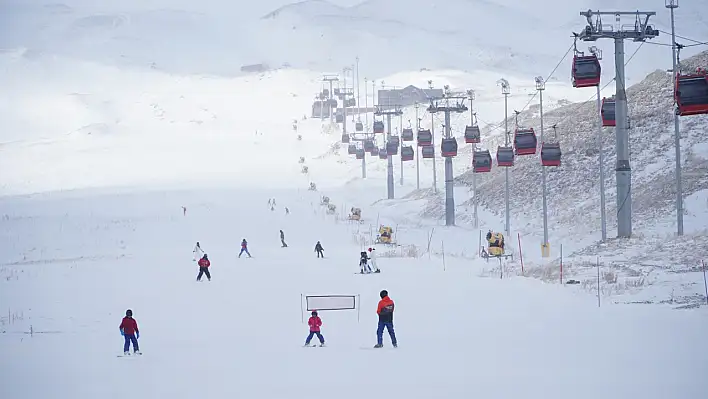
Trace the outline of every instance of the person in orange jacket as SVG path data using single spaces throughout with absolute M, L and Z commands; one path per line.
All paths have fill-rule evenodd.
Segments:
M 377 343 L 374 348 L 383 348 L 383 333 L 385 327 L 387 329 L 394 349 L 398 346 L 393 324 L 393 314 L 395 306 L 394 302 L 389 298 L 387 290 L 381 290 L 380 295 L 381 299 L 378 304 L 377 309 L 377 313 L 379 317 L 377 333 Z

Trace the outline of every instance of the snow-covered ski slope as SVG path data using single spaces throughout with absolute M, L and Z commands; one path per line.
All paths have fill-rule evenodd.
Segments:
M 176 399 L 202 397 L 308 398 L 313 396 L 348 398 L 382 395 L 394 398 L 445 398 L 492 397 L 565 398 L 571 391 L 574 398 L 628 398 L 701 397 L 706 388 L 705 313 L 673 311 L 669 308 L 612 306 L 598 308 L 594 297 L 527 279 L 477 279 L 474 265 L 464 259 L 447 258 L 444 270 L 440 259 L 378 259 L 383 272 L 377 275 L 356 275 L 358 246 L 351 238 L 357 227 L 324 215 L 318 207 L 318 193 L 271 189 L 227 190 L 206 189 L 197 191 L 77 192 L 2 199 L 4 212 L 0 304 L 9 313 L 1 319 L 0 352 L 3 356 L 1 398 L 123 398 L 128 390 L 134 399 L 168 397 Z M 321 311 L 326 348 L 301 348 L 308 329 L 301 316 L 300 294 L 361 295 L 360 315 L 355 311 Z M 375 350 L 376 306 L 380 289 L 387 289 L 396 303 L 395 326 L 400 346 Z M 141 330 L 141 358 L 116 358 L 123 348 L 118 326 L 126 308 L 131 308 Z M 191 248 L 198 239 L 212 260 L 212 281 L 197 283 Z M 240 239 L 247 238 L 253 258 L 236 258 Z M 312 248 L 321 239 L 327 258 L 316 259 Z M 280 248 L 278 229 L 284 229 L 289 248 Z M 277 210 L 269 211 L 266 199 L 276 197 Z

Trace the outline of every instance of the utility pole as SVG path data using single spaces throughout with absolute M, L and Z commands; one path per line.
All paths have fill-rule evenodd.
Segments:
M 597 104 L 598 138 L 599 160 L 599 178 L 600 196 L 601 218 L 601 230 L 602 242 L 607 241 L 606 212 L 605 193 L 604 182 L 605 184 L 604 165 L 604 154 L 602 132 L 603 123 L 602 116 L 602 107 L 600 87 L 599 83 L 596 87 L 597 91 Z M 595 46 L 590 46 L 589 51 L 597 57 L 598 61 L 602 60 L 602 51 Z
M 361 115 L 361 111 L 360 104 L 361 106 L 360 97 L 360 90 L 359 69 L 359 58 L 357 55 L 356 60 L 356 84 L 357 90 L 356 88 L 357 98 L 357 121 L 361 123 L 360 113 Z
M 416 184 L 417 190 L 420 190 L 420 172 L 419 168 L 420 148 L 416 143 Z M 416 101 L 415 106 L 416 132 L 415 130 L 416 138 L 418 132 L 420 129 L 419 108 L 419 105 Z
M 472 173 L 473 180 L 473 214 L 474 222 L 473 227 L 478 228 L 479 227 L 478 212 L 478 198 L 477 194 L 476 173 Z M 473 106 L 473 101 L 475 98 L 475 91 L 471 89 L 467 91 L 470 102 L 470 114 L 471 126 L 475 126 Z M 473 144 L 473 151 L 477 151 L 477 144 Z
M 501 86 L 503 96 L 504 94 L 505 114 L 505 146 L 508 147 L 509 145 L 508 112 L 508 97 L 510 93 L 510 86 L 508 81 L 502 78 L 498 82 Z M 509 167 L 505 167 L 505 232 L 508 237 L 510 234 L 510 214 L 509 191 Z
M 632 232 L 631 170 L 629 153 L 628 114 L 625 75 L 625 63 L 624 40 L 631 39 L 636 42 L 641 42 L 658 36 L 660 32 L 647 24 L 650 17 L 657 14 L 653 12 L 644 12 L 640 11 L 628 12 L 617 11 L 605 12 L 588 10 L 580 13 L 581 16 L 585 16 L 588 24 L 577 37 L 584 41 L 595 41 L 601 38 L 613 39 L 615 46 L 616 96 L 615 105 L 616 125 L 615 129 L 616 137 L 616 149 L 617 157 L 616 166 L 618 237 L 630 237 Z M 616 21 L 614 29 L 603 28 L 602 15 L 614 16 Z M 634 24 L 620 24 L 621 15 L 632 15 L 635 19 Z
M 542 257 L 550 257 L 550 250 L 548 236 L 547 205 L 547 185 L 546 166 L 542 166 L 542 187 L 543 195 L 542 193 L 543 213 L 543 230 Z M 544 140 L 543 105 L 543 90 L 545 90 L 545 83 L 542 76 L 538 76 L 535 78 L 536 88 L 539 94 L 540 114 L 540 132 L 541 144 Z
M 433 153 L 433 186 L 434 192 L 436 195 L 438 191 L 437 188 L 437 184 L 436 161 L 436 150 Z M 432 145 L 435 149 L 435 128 L 434 130 L 435 123 L 434 118 L 434 114 L 431 113 L 431 125 Z M 432 90 L 433 88 L 432 80 L 428 80 L 429 90 Z M 431 101 L 436 100 L 433 98 L 431 98 Z
M 368 109 L 368 80 L 365 76 L 364 80 L 365 84 L 364 84 L 365 104 L 365 126 L 364 130 L 369 132 Z
M 334 99 L 333 98 L 333 82 L 338 82 L 339 80 L 338 76 L 336 75 L 324 75 L 323 78 L 323 82 L 328 82 L 329 84 L 329 96 L 328 100 Z M 331 101 L 328 101 L 329 115 L 330 120 L 330 124 L 334 123 L 332 106 Z
M 345 135 L 347 131 L 347 108 L 346 104 L 348 91 L 347 93 L 346 78 L 346 73 L 352 69 L 348 67 L 344 67 L 342 75 L 342 110 L 343 116 L 342 131 Z
M 445 116 L 445 139 L 453 138 L 451 135 L 451 121 L 450 117 L 451 113 L 461 113 L 465 112 L 469 109 L 464 105 L 464 100 L 468 97 L 451 96 L 449 92 L 449 86 L 446 85 L 442 99 L 436 99 L 431 101 L 428 111 L 434 114 L 438 112 L 443 112 Z M 445 185 L 446 199 L 445 204 L 446 226 L 455 226 L 455 221 L 454 188 L 453 179 L 452 157 L 445 157 Z
M 382 109 L 380 104 L 376 107 L 375 116 L 387 116 L 387 126 L 386 143 L 388 143 L 390 139 L 392 127 L 392 122 L 391 120 L 392 116 L 401 116 L 403 113 L 401 107 L 398 105 L 387 106 L 386 109 Z M 394 199 L 394 188 L 393 165 L 393 158 L 390 154 L 386 157 L 388 162 L 387 169 L 387 199 Z
M 402 154 L 402 150 L 404 142 L 403 141 L 401 136 L 403 127 L 402 128 L 403 124 L 402 113 L 399 119 L 399 127 L 398 131 L 399 135 L 399 154 Z M 404 163 L 403 158 L 404 157 L 400 156 L 401 163 L 400 174 L 400 183 L 402 187 L 404 184 Z
M 361 142 L 363 147 L 365 141 L 375 137 L 375 134 L 365 133 L 358 133 L 356 132 L 351 134 L 350 140 L 356 142 Z M 366 179 L 366 151 L 364 151 L 364 155 L 362 159 L 362 179 Z
M 683 211 L 682 178 L 680 140 L 680 125 L 678 112 L 674 112 L 675 155 L 676 204 L 677 220 L 677 233 L 680 237 L 684 234 Z M 672 45 L 672 49 L 673 81 L 675 82 L 680 71 L 680 67 L 677 62 L 678 56 L 677 54 L 678 46 L 676 42 L 675 29 L 674 9 L 679 7 L 678 0 L 665 0 L 665 6 L 670 9 L 671 19 Z M 676 96 L 676 88 L 674 84 L 674 99 Z

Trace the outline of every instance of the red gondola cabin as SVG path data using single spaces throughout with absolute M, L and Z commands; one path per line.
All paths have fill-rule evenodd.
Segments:
M 472 160 L 473 172 L 476 173 L 483 173 L 490 172 L 492 167 L 492 159 L 489 150 L 485 150 L 481 151 L 474 151 Z
M 686 116 L 702 114 L 708 114 L 708 75 L 705 70 L 699 70 L 696 74 L 686 75 L 678 75 L 676 81 L 676 95 L 675 99 L 677 104 L 677 113 L 682 116 Z
M 532 155 L 536 153 L 537 149 L 537 139 L 533 128 L 516 128 L 514 135 L 514 139 L 513 141 L 515 153 L 517 155 Z
M 601 108 L 602 126 L 608 127 L 611 126 L 616 126 L 616 103 L 614 98 L 603 98 Z
M 401 160 L 404 161 L 410 161 L 414 159 L 414 151 L 412 146 L 402 146 L 401 149 Z
M 543 143 L 541 150 L 541 161 L 543 166 L 555 166 L 557 167 L 561 165 L 561 151 L 559 143 Z
M 573 59 L 572 74 L 572 82 L 574 87 L 581 88 L 598 86 L 601 78 L 601 67 L 598 59 L 596 55 L 586 56 L 575 55 Z
M 497 165 L 500 167 L 512 167 L 514 164 L 514 151 L 512 147 L 505 147 L 499 146 L 497 150 L 496 156 L 497 160 Z
M 444 138 L 441 142 L 441 153 L 443 157 L 453 157 L 457 156 L 457 152 L 458 146 L 456 138 Z
M 423 147 L 432 145 L 432 134 L 430 130 L 426 129 L 424 130 L 419 130 L 417 136 L 417 145 Z
M 481 132 L 478 126 L 466 126 L 465 131 L 465 142 L 469 144 L 470 143 L 474 144 L 482 142 L 481 141 Z

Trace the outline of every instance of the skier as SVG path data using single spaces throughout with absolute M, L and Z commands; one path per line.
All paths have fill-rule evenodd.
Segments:
M 380 273 L 380 270 L 377 265 L 376 262 L 375 248 L 368 248 L 369 255 L 368 255 L 370 262 L 371 260 L 370 264 L 373 268 L 373 272 L 376 273 Z
M 287 247 L 289 246 L 285 243 L 284 238 L 284 234 L 283 230 L 280 230 L 280 237 L 282 245 L 282 247 Z
M 200 247 L 200 243 L 198 242 L 197 242 L 194 248 L 193 253 L 193 261 L 195 261 L 195 262 L 199 260 L 203 257 L 204 253 L 203 249 Z
M 316 244 L 315 249 L 316 254 L 317 252 L 317 258 L 321 258 L 320 257 L 324 258 L 323 252 L 323 248 L 319 240 Z
M 369 258 L 366 251 L 362 251 L 360 257 L 360 265 L 361 271 L 360 269 L 360 274 L 369 273 L 373 272 L 368 264 L 368 262 Z
M 320 347 L 323 347 L 325 343 L 324 338 L 321 334 L 320 330 L 322 322 L 318 315 L 318 313 L 315 309 L 311 314 L 311 316 L 308 321 L 310 331 L 305 343 L 305 346 L 309 346 L 312 338 L 316 335 L 320 342 Z
M 135 319 L 133 319 L 133 313 L 131 309 L 126 310 L 126 315 L 123 319 L 119 327 L 122 336 L 124 336 L 125 343 L 124 344 L 124 355 L 129 355 L 130 342 L 132 342 L 133 348 L 135 354 L 140 355 L 139 347 L 138 343 L 139 335 L 139 331 L 137 323 Z
M 238 256 L 240 258 L 243 253 L 245 252 L 249 257 L 250 259 L 251 255 L 248 250 L 247 246 L 248 244 L 245 238 L 244 238 L 241 243 L 241 250 Z
M 288 207 L 285 207 L 285 213 L 287 216 L 290 212 Z
M 208 260 L 207 254 L 204 254 L 202 258 L 200 259 L 198 263 L 199 267 L 199 273 L 197 277 L 197 282 L 201 281 L 202 275 L 205 274 L 209 282 L 211 280 L 211 276 L 209 271 L 210 263 L 209 258 Z
M 397 341 L 394 330 L 393 321 L 393 314 L 395 306 L 393 301 L 388 296 L 387 290 L 381 290 L 380 295 L 381 299 L 378 304 L 377 309 L 377 313 L 379 317 L 377 332 L 377 343 L 374 348 L 383 348 L 383 333 L 385 327 L 387 329 L 390 336 L 393 347 L 397 348 Z

